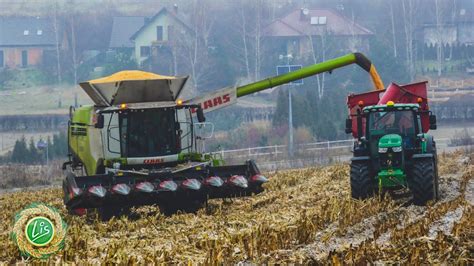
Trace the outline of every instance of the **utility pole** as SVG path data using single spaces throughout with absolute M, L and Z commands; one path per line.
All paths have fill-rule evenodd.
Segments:
M 288 143 L 288 154 L 291 158 L 294 154 L 294 149 L 293 126 L 292 103 L 292 89 L 295 85 L 302 84 L 302 81 L 297 81 L 295 82 L 291 82 L 287 85 L 288 87 L 288 138 L 289 136 Z M 279 75 L 300 69 L 301 69 L 301 65 L 290 65 L 290 60 L 293 59 L 292 54 L 282 55 L 280 53 L 279 58 L 280 60 L 287 59 L 286 65 L 277 66 L 277 74 Z
M 292 94 L 291 92 L 292 86 L 290 83 L 288 86 L 289 110 L 289 119 L 288 117 L 289 125 L 289 142 L 288 146 L 289 148 L 288 152 L 290 157 L 291 157 L 294 155 L 293 142 L 293 125 L 292 106 Z

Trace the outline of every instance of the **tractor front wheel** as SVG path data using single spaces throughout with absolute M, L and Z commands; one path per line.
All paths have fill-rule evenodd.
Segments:
M 417 205 L 424 206 L 428 201 L 432 200 L 436 200 L 438 197 L 438 182 L 436 166 L 434 159 L 430 158 L 423 158 L 415 161 L 412 169 L 408 179 L 408 184 L 411 191 L 412 191 L 414 204 Z
M 351 164 L 350 176 L 351 190 L 352 197 L 358 199 L 365 199 L 374 195 L 375 190 L 376 192 L 377 185 L 376 181 L 371 173 L 369 166 L 369 161 L 353 161 Z

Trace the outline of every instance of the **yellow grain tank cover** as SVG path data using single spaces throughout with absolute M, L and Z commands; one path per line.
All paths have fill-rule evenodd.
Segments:
M 123 103 L 137 103 L 150 102 L 175 101 L 179 96 L 189 76 L 179 77 L 167 76 L 136 70 L 118 72 L 109 76 L 80 83 L 80 85 L 94 102 L 96 106 L 106 106 L 119 105 Z

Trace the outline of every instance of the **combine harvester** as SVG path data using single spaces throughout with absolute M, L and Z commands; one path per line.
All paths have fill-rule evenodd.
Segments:
M 355 139 L 353 151 L 354 155 L 351 161 L 350 177 L 352 197 L 357 198 L 366 198 L 372 196 L 378 191 L 408 188 L 413 196 L 413 202 L 417 205 L 425 205 L 428 201 L 437 199 L 439 194 L 438 187 L 438 178 L 436 144 L 432 136 L 426 133 L 431 129 L 436 129 L 436 116 L 429 111 L 427 95 L 427 82 L 420 82 L 402 86 L 392 83 L 386 90 L 376 91 L 354 95 L 349 95 L 347 101 L 350 115 L 346 122 L 346 133 L 351 133 Z
M 339 68 L 355 63 L 369 72 L 376 90 L 383 90 L 384 86 L 373 65 L 363 54 L 355 53 L 340 57 L 284 74 L 239 87 L 232 87 L 221 89 L 204 96 L 184 101 L 179 98 L 188 77 L 172 77 L 137 71 L 123 71 L 104 78 L 84 82 L 79 84 L 93 101 L 94 105 L 71 108 L 68 129 L 69 161 L 63 165 L 66 175 L 63 185 L 65 206 L 73 213 L 82 214 L 88 209 L 97 208 L 104 219 L 117 215 L 133 206 L 157 204 L 164 213 L 173 213 L 176 209 L 194 210 L 200 207 L 210 198 L 221 198 L 245 196 L 262 192 L 262 184 L 267 181 L 253 161 L 249 160 L 240 165 L 227 165 L 217 156 L 202 153 L 198 148 L 201 141 L 212 134 L 213 125 L 205 122 L 204 113 L 228 106 L 236 102 L 237 98 L 307 77 Z M 208 132 L 200 132 L 204 128 L 209 128 Z

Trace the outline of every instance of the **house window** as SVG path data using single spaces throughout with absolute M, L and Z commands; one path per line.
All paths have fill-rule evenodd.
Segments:
M 326 25 L 327 23 L 327 17 L 325 16 L 317 17 L 319 16 L 313 16 L 315 17 L 311 17 L 311 19 L 310 24 L 313 25 Z
M 1 49 L 0 52 L 0 68 L 4 67 L 4 53 Z
M 157 39 L 155 40 L 159 41 L 162 41 L 163 39 L 163 26 L 157 26 L 156 29 Z
M 169 25 L 168 28 L 168 41 L 172 41 L 173 39 L 174 33 L 174 29 L 173 25 Z
M 24 30 L 24 33 L 22 34 L 26 35 L 24 36 L 29 35 L 29 30 Z
M 37 30 L 37 35 L 42 35 L 43 31 L 41 30 Z
M 22 67 L 27 67 L 28 65 L 28 52 L 27 50 L 23 50 L 22 53 Z
M 140 56 L 142 57 L 146 57 L 150 55 L 150 47 L 148 46 L 141 46 L 140 49 Z

